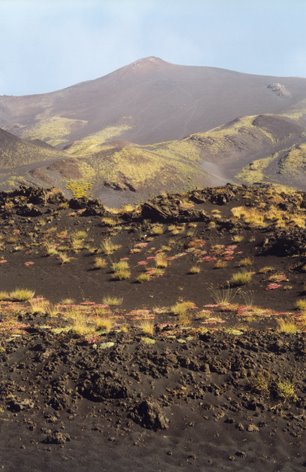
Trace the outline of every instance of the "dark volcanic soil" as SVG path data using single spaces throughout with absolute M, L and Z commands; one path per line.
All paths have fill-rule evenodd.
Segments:
M 95 344 L 86 343 L 78 337 L 70 335 L 53 336 L 42 330 L 37 330 L 26 336 L 4 343 L 1 355 L 1 404 L 4 410 L 1 420 L 1 466 L 6 470 L 84 471 L 118 470 L 202 470 L 209 471 L 234 470 L 253 471 L 263 467 L 268 471 L 299 471 L 304 463 L 302 447 L 304 438 L 303 394 L 306 390 L 303 381 L 303 361 L 304 345 L 301 335 L 260 334 L 252 332 L 238 337 L 222 333 L 195 335 L 177 332 L 173 337 L 166 329 L 155 335 L 153 345 L 144 343 L 139 333 L 109 334 Z M 294 386 L 296 398 L 282 398 L 277 386 L 286 381 Z
M 9 472 L 47 471 L 177 471 L 242 471 L 293 472 L 305 469 L 305 371 L 304 367 L 305 295 L 305 216 L 306 198 L 303 192 L 287 192 L 266 186 L 249 188 L 229 186 L 180 195 L 164 195 L 136 208 L 126 208 L 118 213 L 110 212 L 94 201 L 67 201 L 58 192 L 24 189 L 0 196 L 0 468 Z M 32 289 L 37 295 L 17 300 L 15 288 Z M 236 285 L 231 277 L 241 271 L 249 274 L 249 280 Z M 116 280 L 113 264 L 119 262 L 125 269 L 123 280 Z M 103 297 L 121 297 L 115 306 Z M 98 257 L 103 262 L 100 268 L 94 267 Z M 180 312 L 183 302 L 188 302 L 185 312 Z M 140 273 L 147 279 L 139 284 Z

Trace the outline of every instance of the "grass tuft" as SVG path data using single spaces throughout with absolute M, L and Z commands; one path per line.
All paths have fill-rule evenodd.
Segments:
M 230 285 L 235 287 L 245 285 L 251 282 L 252 278 L 254 273 L 252 272 L 245 271 L 241 271 L 232 275 L 230 282 Z

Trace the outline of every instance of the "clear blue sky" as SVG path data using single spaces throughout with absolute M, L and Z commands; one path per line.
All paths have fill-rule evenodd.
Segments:
M 170 62 L 181 64 L 216 66 L 245 72 L 269 75 L 300 76 L 306 77 L 306 0 L 82 0 L 0 0 L 0 94 L 20 95 L 55 90 L 82 81 L 99 77 L 139 58 L 154 55 Z

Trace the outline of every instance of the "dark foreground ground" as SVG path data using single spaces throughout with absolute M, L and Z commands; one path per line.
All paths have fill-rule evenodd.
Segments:
M 55 335 L 39 330 L 4 344 L 1 356 L 1 392 L 3 411 L 1 417 L 1 468 L 8 471 L 73 470 L 81 471 L 140 470 L 253 471 L 263 469 L 270 471 L 302 471 L 306 458 L 302 455 L 305 442 L 304 392 L 304 347 L 302 335 L 281 335 L 274 332 L 264 333 L 251 332 L 238 336 L 220 332 L 199 334 L 164 329 L 153 337 L 154 344 L 150 344 L 137 332 L 110 334 L 104 336 L 94 345 L 72 335 Z
M 185 471 L 306 471 L 305 440 L 305 306 L 305 193 L 286 192 L 269 188 L 228 187 L 160 197 L 135 209 L 127 208 L 117 214 L 109 212 L 96 202 L 67 201 L 58 193 L 27 189 L 10 194 L 0 194 L 0 470 L 13 472 L 44 471 Z M 249 279 L 237 284 L 232 277 L 240 271 L 249 273 Z M 117 279 L 113 263 L 123 262 L 124 277 Z M 32 293 L 16 295 L 16 288 L 31 289 Z M 115 245 L 109 254 L 104 241 Z M 96 258 L 103 259 L 102 267 L 96 268 Z M 144 274 L 141 284 L 137 278 Z

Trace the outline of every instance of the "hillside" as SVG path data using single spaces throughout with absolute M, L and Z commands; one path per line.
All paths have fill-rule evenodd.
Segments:
M 186 66 L 171 64 L 155 57 L 149 57 L 133 63 L 103 77 L 75 85 L 66 89 L 50 93 L 20 97 L 0 96 L 0 127 L 25 138 L 40 139 L 54 145 L 63 147 L 77 140 L 90 136 L 92 143 L 112 140 L 118 138 L 139 144 L 148 144 L 167 140 L 180 139 L 190 134 L 205 131 L 221 125 L 241 116 L 268 113 L 281 113 L 293 108 L 305 108 L 303 102 L 306 98 L 306 78 L 295 78 L 271 77 L 245 74 L 217 68 Z
M 282 115 L 257 115 L 242 117 L 222 126 L 206 132 L 192 134 L 181 140 L 175 140 L 142 146 L 126 142 L 96 145 L 93 147 L 88 137 L 76 142 L 58 155 L 58 151 L 50 146 L 25 141 L 3 132 L 1 136 L 9 137 L 15 151 L 14 159 L 4 160 L 0 186 L 5 189 L 10 188 L 13 182 L 21 182 L 47 187 L 51 185 L 59 188 L 67 195 L 96 197 L 109 206 L 118 206 L 131 202 L 138 202 L 163 191 L 180 191 L 204 185 L 220 185 L 233 181 L 248 183 L 263 182 L 273 182 L 305 189 L 305 129 L 303 120 Z M 7 140 L 0 140 L 0 149 L 4 147 L 1 156 L 6 156 Z

